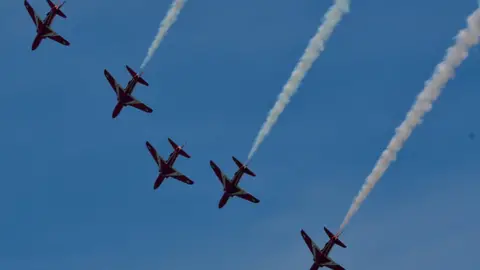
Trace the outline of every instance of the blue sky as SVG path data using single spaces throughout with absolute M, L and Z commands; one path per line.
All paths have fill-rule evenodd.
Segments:
M 144 73 L 150 87 L 138 86 L 134 95 L 155 110 L 151 115 L 127 107 L 116 120 L 110 118 L 116 99 L 102 72 L 105 67 L 123 86 L 130 78 L 123 65 L 127 64 L 137 70 L 171 1 L 84 0 L 68 2 L 63 9 L 69 19 L 56 18 L 53 28 L 73 44 L 68 48 L 47 40 L 33 53 L 30 48 L 36 31 L 21 1 L 0 1 L 0 30 L 4 37 L 0 45 L 0 64 L 4 101 L 0 107 L 1 140 L 0 239 L 0 269 L 24 270 L 185 269 L 309 269 L 312 258 L 299 233 L 303 227 L 319 245 L 327 241 L 322 229 L 324 225 L 336 231 L 351 202 L 420 91 L 469 15 L 477 7 L 475 1 L 417 0 L 394 1 L 371 0 L 352 2 L 351 11 L 335 30 L 326 48 L 249 166 L 258 176 L 243 178 L 241 186 L 262 200 L 256 205 L 234 198 L 221 211 L 217 207 L 222 191 L 208 163 L 211 158 L 230 176 L 236 169 L 231 156 L 244 160 L 263 121 L 332 1 L 221 1 L 189 1 Z M 480 238 L 478 209 L 480 141 L 467 138 L 470 131 L 479 134 L 478 51 L 475 47 L 421 126 L 416 129 L 394 163 L 347 228 L 342 240 L 349 246 L 344 250 L 334 249 L 331 256 L 347 269 L 477 269 L 475 253 Z M 171 152 L 167 137 L 179 143 L 187 142 L 186 151 L 193 157 L 189 160 L 178 158 L 176 168 L 197 182 L 192 187 L 169 179 L 155 192 L 152 187 L 158 171 L 144 144 L 148 139 L 165 158 Z M 29 1 L 42 18 L 49 8 L 44 1 Z

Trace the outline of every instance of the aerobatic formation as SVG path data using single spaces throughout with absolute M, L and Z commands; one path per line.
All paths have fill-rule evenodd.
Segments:
M 334 245 L 346 248 L 345 244 L 338 239 L 344 228 L 365 198 L 384 173 L 414 129 L 421 121 L 425 113 L 431 110 L 433 102 L 439 97 L 441 90 L 453 75 L 455 70 L 468 55 L 468 50 L 479 42 L 480 30 L 480 9 L 468 17 L 468 27 L 458 34 L 455 45 L 449 49 L 444 61 L 438 65 L 433 76 L 426 84 L 425 88 L 419 95 L 416 102 L 384 152 L 353 203 L 338 231 L 335 235 L 325 227 L 323 228 L 329 239 L 321 250 L 302 228 L 301 235 L 313 257 L 313 263 L 310 269 L 315 270 L 322 267 L 326 267 L 335 270 L 341 270 L 345 269 L 328 256 Z M 325 44 L 344 14 L 349 11 L 349 0 L 336 0 L 334 4 L 327 12 L 315 35 L 310 42 L 283 89 L 256 138 L 248 156 L 248 161 L 244 164 L 232 156 L 233 162 L 239 167 L 230 180 L 211 159 L 210 163 L 213 173 L 212 178 L 216 176 L 222 185 L 223 193 L 219 201 L 218 208 L 223 208 L 231 197 L 237 197 L 255 204 L 261 201 L 238 186 L 243 175 L 256 176 L 248 167 L 252 157 L 300 85 L 301 81 L 320 54 L 325 48 Z M 186 1 L 182 0 L 174 0 L 167 14 L 161 23 L 157 34 L 148 51 L 147 55 L 142 63 L 138 74 L 126 64 L 126 68 L 131 77 L 124 89 L 105 68 L 104 74 L 115 94 L 117 101 L 112 113 L 112 118 L 118 117 L 123 108 L 127 106 L 133 107 L 147 113 L 152 113 L 153 109 L 138 100 L 132 95 L 137 83 L 147 86 L 149 85 L 142 76 L 145 67 L 152 57 L 164 37 L 177 18 Z M 148 151 L 157 165 L 158 173 L 157 177 L 153 184 L 153 190 L 158 189 L 166 179 L 172 178 L 188 185 L 193 185 L 194 181 L 173 167 L 179 155 L 190 160 L 190 156 L 184 149 L 184 145 L 180 146 L 168 137 L 169 142 L 173 149 L 167 160 L 163 159 L 150 142 L 146 140 L 146 146 Z M 25 0 L 24 5 L 36 28 L 36 35 L 33 41 L 31 49 L 36 50 L 44 39 L 50 39 L 68 47 L 70 43 L 50 28 L 57 15 L 66 19 L 67 17 L 61 9 L 66 2 L 56 5 L 51 0 L 47 0 L 50 10 L 43 20 L 37 15 L 31 5 Z

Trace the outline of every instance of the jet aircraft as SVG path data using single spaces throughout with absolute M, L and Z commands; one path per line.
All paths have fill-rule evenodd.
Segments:
M 25 0 L 24 4 L 37 29 L 36 30 L 37 34 L 32 44 L 32 51 L 36 49 L 40 44 L 43 39 L 48 38 L 66 46 L 70 46 L 70 43 L 51 29 L 51 25 L 56 15 L 58 15 L 63 18 L 68 18 L 60 9 L 65 3 L 64 1 L 61 5 L 56 5 L 51 2 L 51 0 L 46 0 L 51 9 L 46 15 L 45 19 L 42 21 L 40 17 L 36 14 L 34 10 L 29 3 Z
M 238 169 L 231 180 L 227 177 L 213 161 L 210 161 L 210 165 L 216 175 L 223 186 L 224 193 L 219 202 L 219 208 L 221 208 L 226 204 L 230 197 L 234 197 L 235 196 L 254 203 L 259 203 L 260 201 L 252 195 L 247 192 L 238 186 L 240 180 L 244 173 L 245 173 L 251 176 L 257 176 L 245 165 L 244 165 L 234 157 L 232 156 L 233 160 L 238 167 Z
M 306 233 L 304 230 L 301 230 L 301 234 L 305 242 L 312 254 L 314 262 L 310 269 L 311 270 L 316 270 L 321 267 L 325 267 L 329 268 L 333 270 L 346 270 L 341 266 L 339 265 L 330 258 L 328 256 L 335 243 L 343 248 L 346 248 L 346 245 L 339 240 L 338 237 L 340 235 L 333 235 L 325 226 L 323 231 L 328 235 L 329 239 L 321 250 L 318 246 L 317 246 Z
M 131 106 L 138 109 L 148 113 L 151 113 L 153 110 L 149 107 L 133 97 L 132 94 L 137 83 L 147 86 L 150 85 L 141 77 L 142 73 L 138 74 L 134 71 L 126 64 L 126 68 L 132 77 L 132 78 L 128 83 L 125 89 L 120 86 L 109 72 L 105 68 L 104 74 L 117 96 L 117 103 L 114 109 L 112 114 L 112 118 L 116 118 L 123 108 L 127 106 Z
M 158 188 L 166 178 L 171 177 L 176 179 L 189 185 L 195 184 L 194 182 L 186 176 L 174 169 L 173 166 L 178 156 L 180 155 L 187 158 L 191 157 L 183 150 L 183 146 L 178 146 L 172 139 L 168 138 L 169 143 L 170 143 L 174 150 L 170 155 L 166 161 L 161 157 L 158 154 L 155 148 L 147 141 L 146 145 L 150 153 L 157 164 L 159 169 L 159 174 L 154 184 L 154 190 Z

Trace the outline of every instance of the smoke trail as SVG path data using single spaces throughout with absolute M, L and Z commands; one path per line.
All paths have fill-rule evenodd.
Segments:
M 324 17 L 324 21 L 318 29 L 314 37 L 312 37 L 299 62 L 298 62 L 289 79 L 285 85 L 274 106 L 270 111 L 267 118 L 262 127 L 255 140 L 251 150 L 248 156 L 248 160 L 250 160 L 264 139 L 268 134 L 282 112 L 290 101 L 290 99 L 297 90 L 302 80 L 312 65 L 319 55 L 324 49 L 325 44 L 336 26 L 341 20 L 343 14 L 349 11 L 349 0 L 336 0 L 333 6 L 330 7 Z
M 169 29 L 173 24 L 176 20 L 178 15 L 185 4 L 186 0 L 174 0 L 171 5 L 169 10 L 167 14 L 160 24 L 157 34 L 148 51 L 147 55 L 143 62 L 141 66 L 142 71 L 151 59 L 153 55 L 158 48 L 161 42 L 167 33 Z
M 415 127 L 422 122 L 422 117 L 432 109 L 433 102 L 439 97 L 442 89 L 450 79 L 454 77 L 454 69 L 458 67 L 468 55 L 468 50 L 474 45 L 478 44 L 480 33 L 480 9 L 478 9 L 467 18 L 468 26 L 457 34 L 455 45 L 449 48 L 446 55 L 441 63 L 437 65 L 432 78 L 425 83 L 425 87 L 422 92 L 418 95 L 416 101 L 409 112 L 401 125 L 396 129 L 396 133 L 376 164 L 373 170 L 366 180 L 357 196 L 354 200 L 340 228 L 341 232 L 351 219 L 351 218 L 358 210 L 361 204 L 392 162 L 396 159 L 396 155 L 401 149 Z

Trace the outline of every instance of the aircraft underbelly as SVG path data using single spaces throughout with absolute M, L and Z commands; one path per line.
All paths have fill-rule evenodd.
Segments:
M 321 255 L 317 255 L 315 259 L 315 262 L 321 265 L 325 264 L 325 263 L 329 262 L 329 260 L 323 256 Z

